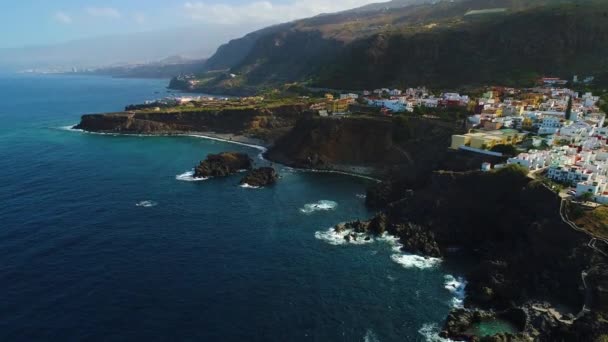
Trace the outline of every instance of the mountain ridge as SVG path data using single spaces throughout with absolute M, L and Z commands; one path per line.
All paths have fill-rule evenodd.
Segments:
M 608 3 L 600 1 L 544 0 L 531 2 L 522 0 L 463 0 L 459 1 L 410 1 L 405 6 L 382 10 L 381 5 L 324 15 L 269 27 L 222 45 L 201 70 L 201 75 L 207 70 L 224 70 L 232 76 L 208 77 L 197 86 L 203 91 L 226 90 L 252 92 L 259 88 L 293 82 L 303 82 L 314 86 L 347 89 L 387 86 L 424 85 L 451 87 L 473 84 L 501 83 L 507 85 L 526 85 L 544 74 L 554 74 L 565 77 L 578 73 L 599 73 L 608 71 L 608 61 L 605 56 L 608 48 Z M 186 85 L 173 84 L 178 88 Z

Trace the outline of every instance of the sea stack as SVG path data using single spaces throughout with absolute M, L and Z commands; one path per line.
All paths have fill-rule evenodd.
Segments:
M 246 184 L 250 186 L 256 187 L 260 187 L 275 184 L 278 179 L 277 173 L 275 169 L 271 167 L 262 167 L 253 170 L 246 176 L 241 180 L 240 184 L 242 185 Z
M 199 164 L 195 169 L 194 177 L 198 178 L 219 177 L 231 175 L 243 170 L 251 170 L 253 165 L 251 158 L 247 154 L 235 152 L 223 152 L 218 154 L 209 154 L 206 159 Z

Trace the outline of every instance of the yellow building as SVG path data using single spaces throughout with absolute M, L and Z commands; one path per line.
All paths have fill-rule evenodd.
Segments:
M 471 141 L 471 137 L 468 135 L 453 135 L 452 137 L 452 141 L 451 148 L 453 149 L 457 149 L 461 146 L 465 146 L 469 145 Z
M 325 98 L 327 101 L 331 101 L 334 100 L 334 96 L 332 94 L 328 93 L 325 94 Z
M 328 112 L 337 113 L 344 113 L 348 111 L 349 107 L 349 106 L 353 101 L 352 99 L 348 98 L 344 99 L 330 100 L 326 102 L 326 108 Z
M 515 130 L 509 129 L 505 129 L 501 130 L 497 130 L 485 132 L 473 132 L 462 135 L 452 135 L 452 142 L 450 148 L 457 149 L 462 146 L 468 146 L 479 149 L 490 149 L 497 145 L 511 145 L 521 143 L 526 135 Z

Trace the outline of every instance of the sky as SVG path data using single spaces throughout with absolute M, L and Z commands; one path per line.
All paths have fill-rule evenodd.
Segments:
M 152 32 L 191 27 L 205 28 L 211 34 L 225 30 L 244 33 L 270 25 L 301 18 L 353 8 L 379 1 L 367 0 L 211 0 L 205 1 L 191 0 L 61 0 L 2 0 L 0 6 L 0 48 L 16 48 L 45 45 L 52 45 L 69 41 L 104 36 L 122 35 L 140 32 Z

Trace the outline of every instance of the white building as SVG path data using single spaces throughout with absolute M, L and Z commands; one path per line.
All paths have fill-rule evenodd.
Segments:
M 515 157 L 508 159 L 507 164 L 516 164 L 524 167 L 530 170 L 536 170 L 544 168 L 548 166 L 551 162 L 551 155 L 550 151 L 542 151 L 530 150 L 529 153 L 522 153 Z
M 543 116 L 541 125 L 540 126 L 538 132 L 539 135 L 546 135 L 555 134 L 561 130 L 559 129 L 563 126 L 562 125 L 560 118 L 555 116 Z
M 585 170 L 579 167 L 575 166 L 551 166 L 548 171 L 547 177 L 557 182 L 565 183 L 569 184 L 574 185 L 578 183 L 590 180 L 593 175 L 591 171 Z
M 351 93 L 347 93 L 349 94 L 340 94 L 340 99 L 352 99 L 354 100 L 358 99 L 359 96 L 357 94 Z

